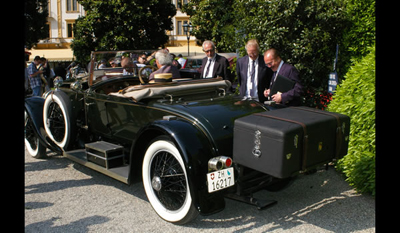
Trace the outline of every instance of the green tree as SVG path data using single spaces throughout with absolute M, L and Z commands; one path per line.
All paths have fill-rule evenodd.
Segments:
M 348 153 L 343 159 L 339 160 L 337 167 L 341 171 L 347 176 L 346 180 L 360 192 L 365 192 L 375 194 L 375 99 L 375 46 L 368 48 L 369 54 L 353 65 L 345 76 L 345 79 L 337 88 L 333 99 L 328 107 L 328 111 L 338 112 L 349 116 L 351 120 L 350 127 L 350 136 Z
M 272 0 L 268 1 L 260 0 L 226 0 L 222 1 L 206 0 L 194 0 L 184 8 L 191 17 L 192 24 L 196 27 L 195 34 L 198 39 L 211 39 L 215 41 L 220 51 L 235 51 L 240 48 L 241 56 L 245 54 L 244 46 L 247 40 L 255 38 L 259 41 L 262 52 L 273 46 L 280 51 L 283 59 L 287 62 L 293 64 L 299 70 L 301 79 L 306 89 L 305 103 L 309 103 L 315 108 L 314 98 L 328 89 L 328 77 L 333 68 L 333 62 L 335 57 L 336 45 L 341 43 L 344 31 L 349 27 L 348 13 L 345 9 L 347 0 Z
M 49 37 L 49 28 L 47 24 L 46 25 L 48 13 L 48 0 L 39 0 L 35 1 L 29 0 L 31 1 L 24 1 L 24 23 L 25 45 L 27 49 L 32 48 L 36 44 L 37 44 L 39 40 L 44 39 Z
M 271 47 L 278 49 L 281 53 L 284 60 L 289 63 L 294 64 L 299 71 L 304 86 L 310 89 L 321 90 L 327 90 L 328 80 L 328 74 L 332 71 L 335 52 L 336 44 L 340 43 L 344 29 L 348 26 L 347 14 L 344 10 L 344 0 L 272 0 L 267 2 L 260 0 L 251 1 L 245 0 L 236 0 L 236 17 L 241 20 L 236 25 L 241 28 L 245 35 L 246 40 L 253 38 L 258 39 L 262 52 Z
M 219 52 L 230 52 L 235 51 L 235 34 L 231 32 L 235 32 L 234 23 L 235 15 L 234 0 L 191 0 L 181 8 L 182 10 L 192 17 L 190 19 L 194 28 L 192 33 L 198 41 L 198 45 L 201 45 L 204 40 L 211 40 L 215 42 Z
M 113 1 L 91 0 L 79 0 L 79 2 L 84 8 L 86 12 L 86 16 L 77 19 L 74 29 L 74 39 L 71 46 L 78 61 L 88 61 L 90 58 L 90 52 L 96 50 L 115 50 L 138 49 L 153 49 L 162 46 L 168 41 L 168 37 L 165 32 L 172 29 L 172 17 L 176 14 L 176 10 L 173 4 L 168 0 L 149 0 L 145 1 L 135 0 L 117 0 Z
M 342 48 L 341 51 L 342 55 L 338 62 L 341 67 L 343 67 L 343 70 L 347 72 L 348 68 L 352 65 L 351 59 L 354 61 L 358 61 L 369 53 L 369 48 L 375 44 L 376 35 L 375 22 L 375 0 L 346 0 L 346 11 L 350 21 L 350 26 L 344 31 L 343 36 Z

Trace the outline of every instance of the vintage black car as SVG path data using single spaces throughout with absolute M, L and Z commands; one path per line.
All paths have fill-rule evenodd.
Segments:
M 45 158 L 47 148 L 83 165 L 130 185 L 135 177 L 141 177 L 146 194 L 151 205 L 160 217 L 175 224 L 183 224 L 192 220 L 199 214 L 207 215 L 223 210 L 226 197 L 253 204 L 261 209 L 277 202 L 272 200 L 259 200 L 252 198 L 252 194 L 262 189 L 274 191 L 285 187 L 300 173 L 342 157 L 347 153 L 349 130 L 349 120 L 347 116 L 302 107 L 296 108 L 279 108 L 265 105 L 253 100 L 244 100 L 229 92 L 231 82 L 218 79 L 176 80 L 172 82 L 148 84 L 142 69 L 136 70 L 133 75 L 124 75 L 121 68 L 97 69 L 97 62 L 111 57 L 134 56 L 142 51 L 119 51 L 115 52 L 91 52 L 90 74 L 62 82 L 56 78 L 57 89 L 46 93 L 41 97 L 25 98 L 25 142 L 28 153 L 35 158 Z

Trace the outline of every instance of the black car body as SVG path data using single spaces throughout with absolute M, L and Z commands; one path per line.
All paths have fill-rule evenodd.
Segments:
M 44 98 L 34 97 L 25 99 L 25 141 L 28 152 L 34 157 L 41 158 L 46 156 L 45 149 L 49 148 L 76 162 L 128 184 L 137 176 L 142 176 L 144 188 L 150 203 L 159 216 L 167 221 L 179 224 L 183 224 L 193 219 L 199 214 L 211 214 L 222 210 L 225 205 L 224 196 L 247 202 L 262 208 L 275 203 L 275 201 L 264 202 L 251 198 L 253 193 L 263 188 L 280 189 L 290 182 L 299 172 L 292 173 L 290 177 L 278 178 L 242 165 L 232 162 L 235 120 L 254 114 L 263 113 L 276 109 L 253 100 L 242 100 L 236 95 L 229 93 L 230 82 L 225 80 L 211 79 L 187 80 L 164 84 L 142 84 L 144 78 L 133 75 L 122 76 L 121 69 L 96 70 L 96 62 L 107 56 L 118 56 L 118 54 L 135 54 L 142 51 L 125 51 L 121 52 L 92 52 L 91 69 L 87 76 L 73 80 L 68 80 L 55 90 L 45 94 Z

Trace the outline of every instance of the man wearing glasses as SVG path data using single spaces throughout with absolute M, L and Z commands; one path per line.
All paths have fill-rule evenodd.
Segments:
M 204 53 L 205 51 L 206 56 L 202 61 L 201 74 L 200 78 L 212 78 L 221 77 L 225 80 L 230 80 L 230 73 L 228 69 L 229 65 L 229 64 L 228 60 L 224 57 L 219 55 L 215 52 L 215 46 L 213 42 L 209 40 L 205 40 L 207 41 L 204 41 L 202 46 Z
M 272 48 L 265 51 L 264 56 L 264 61 L 267 67 L 271 68 L 273 72 L 272 78 L 270 82 L 269 88 L 264 91 L 264 96 L 267 97 L 270 95 L 270 88 L 272 88 L 278 76 L 281 75 L 295 82 L 294 87 L 290 90 L 286 92 L 282 93 L 279 92 L 271 96 L 272 100 L 278 103 L 283 104 L 289 106 L 297 106 L 301 105 L 301 96 L 303 92 L 303 87 L 299 78 L 299 72 L 294 66 L 284 62 L 281 58 L 278 50 Z
M 147 57 L 145 53 L 144 53 L 140 54 L 140 55 L 138 59 L 138 63 L 137 65 L 139 66 L 138 64 L 144 64 L 141 66 L 144 66 L 148 64 Z

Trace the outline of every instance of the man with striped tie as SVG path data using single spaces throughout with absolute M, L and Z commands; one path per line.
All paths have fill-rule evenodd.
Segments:
M 266 66 L 262 55 L 259 54 L 259 45 L 256 39 L 252 39 L 247 42 L 245 47 L 246 49 L 247 55 L 238 59 L 237 61 L 236 68 L 239 83 L 240 87 L 240 96 L 244 99 L 253 99 L 262 103 L 268 99 L 264 95 L 264 90 L 269 88 L 270 81 L 272 76 L 272 70 Z

